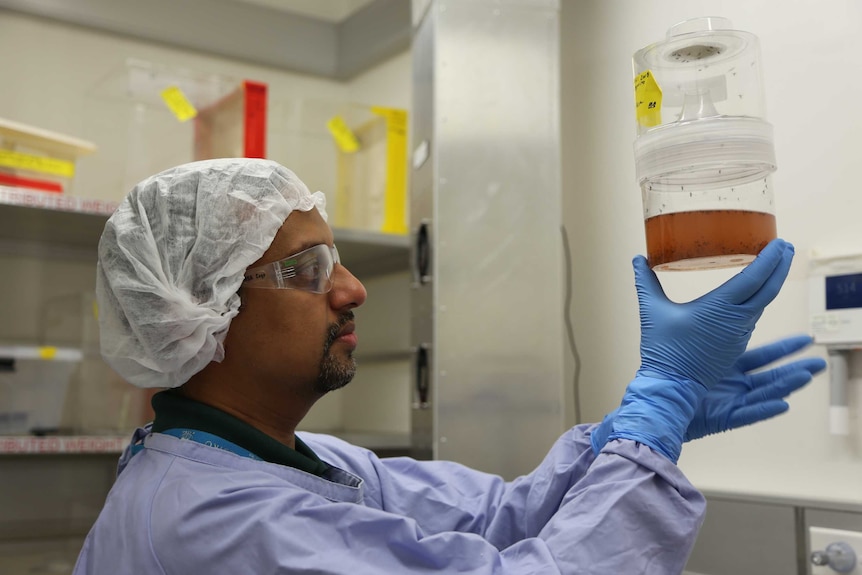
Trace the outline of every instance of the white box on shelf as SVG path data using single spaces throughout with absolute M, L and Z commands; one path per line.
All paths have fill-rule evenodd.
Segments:
M 96 146 L 90 142 L 44 129 L 0 118 L 0 185 L 37 191 L 62 193 L 70 191 L 75 176 L 77 159 L 81 156 L 91 154 L 96 151 Z

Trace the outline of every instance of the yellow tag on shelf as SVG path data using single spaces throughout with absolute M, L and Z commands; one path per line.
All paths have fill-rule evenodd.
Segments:
M 53 359 L 56 355 L 57 351 L 57 347 L 46 346 L 48 347 L 40 347 L 38 352 L 41 359 L 45 360 L 49 360 Z
M 639 124 L 645 127 L 651 127 L 661 124 L 661 118 L 662 91 L 656 82 L 651 71 L 647 70 L 637 76 L 634 80 L 634 85 L 636 109 L 636 118 Z
M 161 91 L 161 97 L 167 106 L 180 122 L 184 122 L 197 116 L 197 111 L 179 87 L 175 86 L 171 86 Z
M 359 142 L 355 135 L 341 116 L 335 116 L 328 120 L 326 125 L 339 149 L 346 153 L 352 153 L 357 151 L 360 147 Z
M 406 218 L 407 178 L 407 111 L 400 109 L 377 107 L 372 107 L 372 112 L 386 118 L 387 122 L 387 171 L 384 207 L 384 218 L 381 231 L 386 233 L 407 235 L 408 231 Z
M 26 170 L 69 178 L 74 176 L 75 168 L 74 163 L 69 161 L 53 158 L 22 153 L 9 150 L 0 149 L 0 167 L 4 167 L 21 170 Z

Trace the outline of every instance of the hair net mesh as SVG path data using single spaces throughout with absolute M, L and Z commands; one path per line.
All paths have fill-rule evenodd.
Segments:
M 223 342 L 231 319 L 237 315 L 240 303 L 238 292 L 246 268 L 262 256 L 292 210 L 308 211 L 316 206 L 325 220 L 325 198 L 321 192 L 312 193 L 294 173 L 273 161 L 241 158 L 202 161 L 175 167 L 144 180 L 130 192 L 107 222 L 99 244 L 96 293 L 98 302 L 102 354 L 107 363 L 129 382 L 142 387 L 178 387 L 212 361 L 221 361 L 224 356 Z

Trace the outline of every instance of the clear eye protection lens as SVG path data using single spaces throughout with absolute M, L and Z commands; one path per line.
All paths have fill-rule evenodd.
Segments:
M 295 289 L 317 293 L 328 293 L 332 287 L 332 277 L 334 265 L 340 261 L 337 249 L 323 244 L 319 244 L 282 260 L 247 270 L 244 277 L 242 286 L 279 289 Z

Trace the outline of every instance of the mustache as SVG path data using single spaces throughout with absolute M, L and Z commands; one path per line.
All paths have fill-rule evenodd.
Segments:
M 354 321 L 354 315 L 353 311 L 348 311 L 339 316 L 337 321 L 329 325 L 325 346 L 325 350 L 328 350 L 333 342 L 334 342 L 343 326 L 349 322 Z

